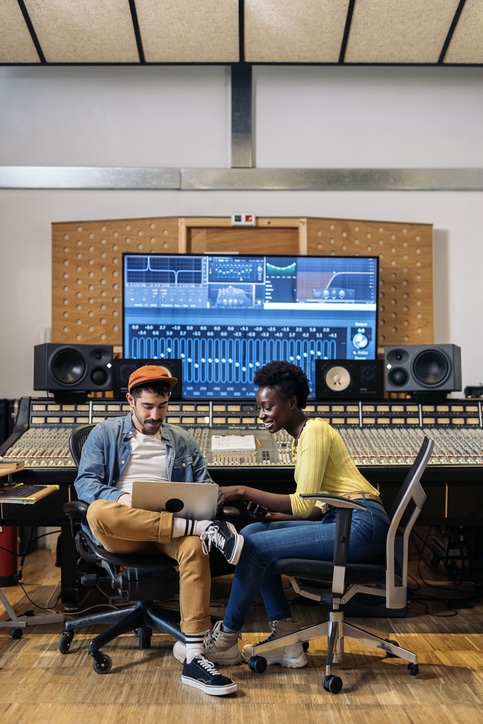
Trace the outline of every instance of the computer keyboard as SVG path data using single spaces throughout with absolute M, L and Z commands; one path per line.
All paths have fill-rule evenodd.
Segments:
M 11 498 L 27 498 L 31 496 L 36 495 L 48 486 L 43 485 L 25 484 L 21 484 L 19 485 L 15 485 L 11 487 L 0 488 L 0 499 Z

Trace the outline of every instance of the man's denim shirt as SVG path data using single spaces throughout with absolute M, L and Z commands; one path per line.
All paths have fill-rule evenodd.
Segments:
M 84 445 L 75 484 L 78 499 L 89 504 L 98 499 L 117 500 L 124 492 L 117 488 L 116 483 L 126 466 L 131 454 L 130 442 L 133 435 L 132 416 L 129 412 L 126 416 L 108 419 L 95 426 L 90 433 Z M 166 463 L 168 480 L 176 482 L 201 482 L 212 483 L 205 461 L 193 436 L 181 428 L 164 422 L 161 426 L 161 440 L 166 444 Z

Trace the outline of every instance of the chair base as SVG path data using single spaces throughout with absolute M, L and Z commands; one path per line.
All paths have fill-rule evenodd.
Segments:
M 150 648 L 152 631 L 155 630 L 170 634 L 177 639 L 185 641 L 179 626 L 179 612 L 156 605 L 151 601 L 140 601 L 135 604 L 116 611 L 110 611 L 78 618 L 65 622 L 64 629 L 59 642 L 58 648 L 61 654 L 68 654 L 75 629 L 100 625 L 108 625 L 107 629 L 96 636 L 89 642 L 89 655 L 96 657 L 100 652 L 101 647 L 123 634 L 132 631 L 137 633 L 139 640 L 139 648 L 143 649 Z
M 252 657 L 263 657 L 264 654 L 295 643 L 304 643 L 316 639 L 324 637 L 328 639 L 328 649 L 326 663 L 326 676 L 331 676 L 331 667 L 333 663 L 341 663 L 344 651 L 344 639 L 347 638 L 358 641 L 367 647 L 382 650 L 388 655 L 406 660 L 413 666 L 417 668 L 417 654 L 398 646 L 397 642 L 388 640 L 345 621 L 343 611 L 331 611 L 328 621 L 303 628 L 300 631 L 263 643 L 252 646 Z

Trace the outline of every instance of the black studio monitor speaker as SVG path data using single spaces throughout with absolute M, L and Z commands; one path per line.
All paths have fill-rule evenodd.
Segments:
M 383 360 L 316 360 L 316 398 L 321 400 L 338 398 L 348 400 L 384 399 L 383 376 Z
M 392 346 L 384 348 L 385 387 L 387 392 L 414 393 L 422 393 L 426 395 L 432 395 L 462 390 L 461 348 L 452 344 L 433 345 Z
M 126 396 L 129 377 L 133 371 L 142 366 L 147 365 L 158 365 L 166 369 L 169 375 L 178 379 L 178 383 L 174 386 L 171 396 L 172 400 L 182 400 L 182 364 L 180 359 L 161 360 L 159 359 L 123 359 L 115 358 L 113 361 L 113 390 L 115 399 L 122 399 Z
M 68 344 L 44 343 L 34 347 L 34 390 L 53 392 L 55 397 L 65 400 L 71 393 L 76 400 L 81 395 L 90 392 L 112 390 L 112 371 L 113 347 L 105 345 Z

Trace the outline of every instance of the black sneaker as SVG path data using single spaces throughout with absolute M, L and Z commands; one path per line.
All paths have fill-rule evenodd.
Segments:
M 198 688 L 208 694 L 218 696 L 230 694 L 237 691 L 237 684 L 227 677 L 220 674 L 216 669 L 214 664 L 202 655 L 196 655 L 189 665 L 185 659 L 182 674 L 182 683 Z
M 244 538 L 236 530 L 233 524 L 224 521 L 214 520 L 200 536 L 203 546 L 203 550 L 207 555 L 213 546 L 219 550 L 224 556 L 228 563 L 235 565 L 239 560 L 242 550 L 244 542 Z

